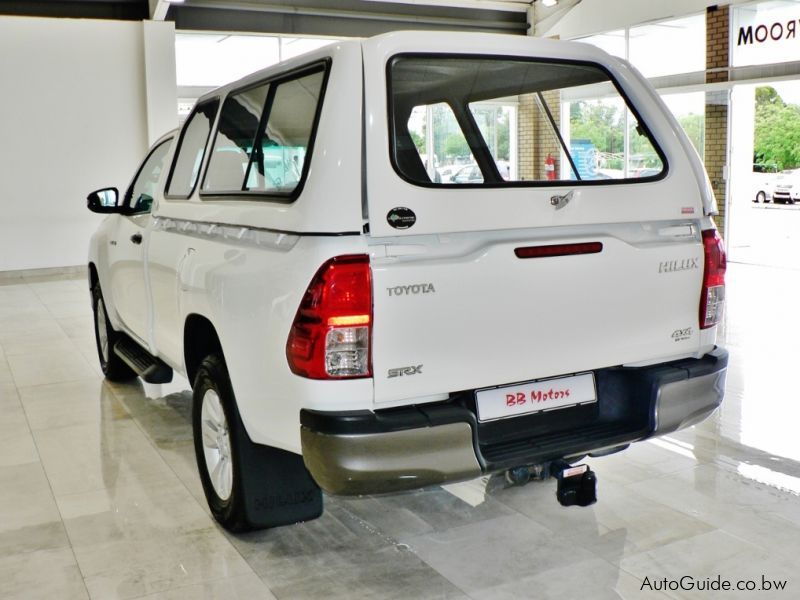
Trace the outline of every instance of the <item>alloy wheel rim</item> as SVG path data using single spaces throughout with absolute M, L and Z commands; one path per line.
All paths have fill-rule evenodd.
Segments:
M 225 501 L 230 498 L 233 485 L 233 467 L 228 423 L 217 392 L 212 389 L 207 389 L 203 397 L 201 412 L 201 427 L 203 450 L 207 473 L 214 490 L 220 500 Z

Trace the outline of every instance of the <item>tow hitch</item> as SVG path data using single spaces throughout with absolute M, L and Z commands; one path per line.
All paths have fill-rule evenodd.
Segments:
M 586 464 L 571 466 L 564 461 L 555 461 L 551 467 L 551 471 L 557 479 L 557 488 L 556 495 L 559 502 L 562 506 L 588 506 L 596 502 L 596 489 L 597 479 L 595 474 Z
M 574 466 L 563 460 L 558 460 L 539 465 L 514 467 L 505 472 L 505 480 L 512 485 L 524 485 L 532 479 L 543 480 L 553 477 L 557 480 L 556 496 L 561 506 L 588 506 L 595 503 L 597 499 L 596 492 L 597 479 L 595 473 L 585 464 Z

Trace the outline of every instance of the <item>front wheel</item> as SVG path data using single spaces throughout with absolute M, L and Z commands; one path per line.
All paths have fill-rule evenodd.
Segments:
M 94 326 L 96 345 L 101 368 L 106 378 L 112 381 L 123 381 L 135 378 L 137 374 L 118 356 L 113 351 L 114 345 L 119 338 L 119 334 L 112 328 L 99 284 L 95 284 L 92 289 L 92 299 L 94 319 Z
M 214 518 L 229 531 L 238 532 L 293 523 L 318 517 L 322 511 L 322 493 L 309 475 L 299 455 L 251 442 L 240 416 L 224 359 L 219 355 L 213 354 L 204 359 L 198 370 L 193 387 L 193 407 L 192 418 L 195 450 L 200 478 L 209 507 Z

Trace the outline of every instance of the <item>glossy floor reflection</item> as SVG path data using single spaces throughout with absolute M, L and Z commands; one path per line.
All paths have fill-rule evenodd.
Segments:
M 715 598 L 715 591 L 655 590 L 665 579 L 730 580 L 786 580 L 786 592 L 723 592 L 725 598 L 800 597 L 797 558 L 800 543 L 800 440 L 794 431 L 800 414 L 793 385 L 798 356 L 794 334 L 800 325 L 800 313 L 784 300 L 798 297 L 800 283 L 792 271 L 734 264 L 729 266 L 728 313 L 723 334 L 732 356 L 724 409 L 698 427 L 591 462 L 599 478 L 599 503 L 589 508 L 562 508 L 555 502 L 553 481 L 508 488 L 496 477 L 394 496 L 347 499 L 327 497 L 324 517 L 308 523 L 239 536 L 226 535 L 209 517 L 196 471 L 189 424 L 190 396 L 185 379 L 166 386 L 109 384 L 101 379 L 95 356 L 88 292 L 83 279 L 24 280 L 0 285 L 0 577 L 0 598 L 223 598 L 228 599 L 293 598 L 513 598 L 564 599 Z

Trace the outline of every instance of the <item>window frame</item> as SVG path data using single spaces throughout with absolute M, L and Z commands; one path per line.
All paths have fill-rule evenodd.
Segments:
M 461 189 L 543 188 L 585 186 L 627 185 L 660 181 L 668 176 L 670 169 L 669 162 L 656 137 L 609 69 L 603 65 L 592 61 L 574 60 L 498 54 L 415 52 L 402 52 L 392 55 L 386 62 L 385 73 L 387 96 L 387 108 L 389 156 L 393 170 L 403 181 L 419 187 L 444 190 Z M 407 176 L 398 166 L 395 153 L 395 135 L 394 96 L 392 88 L 392 69 L 397 59 L 445 59 L 514 61 L 588 67 L 598 69 L 606 76 L 623 101 L 626 107 L 641 127 L 663 165 L 662 171 L 656 175 L 638 178 L 595 180 L 574 180 L 568 179 L 552 180 L 508 181 L 476 183 L 441 183 L 417 181 Z M 464 106 L 469 110 L 469 101 Z M 441 101 L 450 103 L 450 99 Z
M 301 194 L 306 182 L 312 158 L 331 69 L 332 60 L 329 56 L 287 71 L 281 72 L 227 92 L 220 105 L 222 108 L 229 97 L 263 85 L 268 85 L 269 89 L 259 120 L 259 128 L 256 134 L 258 139 L 268 122 L 277 88 L 283 83 L 322 71 L 323 76 L 318 103 L 315 111 L 301 175 L 296 185 L 291 192 L 259 191 L 248 190 L 234 191 L 222 191 L 204 190 L 207 168 L 211 160 L 210 154 L 203 168 L 202 178 L 198 178 L 200 187 L 199 195 L 201 200 L 252 200 L 271 201 L 287 204 L 293 203 Z M 218 126 L 221 115 L 221 107 L 213 129 L 210 149 L 214 147 L 218 133 Z M 252 164 L 251 156 L 244 177 L 249 174 Z
M 266 125 L 264 120 L 268 106 L 271 110 L 271 102 L 274 96 L 274 87 L 271 81 L 262 81 L 264 80 L 230 91 L 221 99 L 219 113 L 212 128 L 209 135 L 210 141 L 208 145 L 208 157 L 203 168 L 202 178 L 199 178 L 199 194 L 201 197 L 207 195 L 215 195 L 238 194 L 245 193 L 245 190 L 233 191 L 229 190 L 225 191 L 203 191 L 208 173 L 208 168 L 212 161 L 218 135 L 218 131 L 223 111 L 227 102 L 232 96 L 250 91 L 263 86 L 267 87 L 267 92 L 264 103 L 262 104 L 256 131 L 256 138 L 260 135 L 261 128 Z M 252 163 L 252 157 L 248 157 L 247 169 L 244 175 L 243 184 L 246 179 Z
M 145 166 L 155 152 L 160 148 L 166 144 L 172 144 L 176 137 L 173 135 L 164 139 L 159 143 L 153 146 L 142 161 L 124 195 L 122 206 L 124 207 L 126 216 L 136 216 L 144 214 L 151 214 L 153 206 L 147 211 L 134 211 L 131 206 L 133 190 Z M 167 156 L 165 156 L 165 164 Z M 167 152 L 170 152 L 168 147 Z
M 181 130 L 164 190 L 164 198 L 167 200 L 189 200 L 194 194 L 201 180 L 201 176 L 204 172 L 207 159 L 208 142 L 219 118 L 220 107 L 222 103 L 219 96 L 214 96 L 196 104 Z M 208 134 L 202 147 L 203 151 L 200 167 L 200 171 L 188 195 L 170 194 L 169 191 L 183 144 L 185 135 L 192 120 L 202 107 L 213 103 L 217 104 Z

